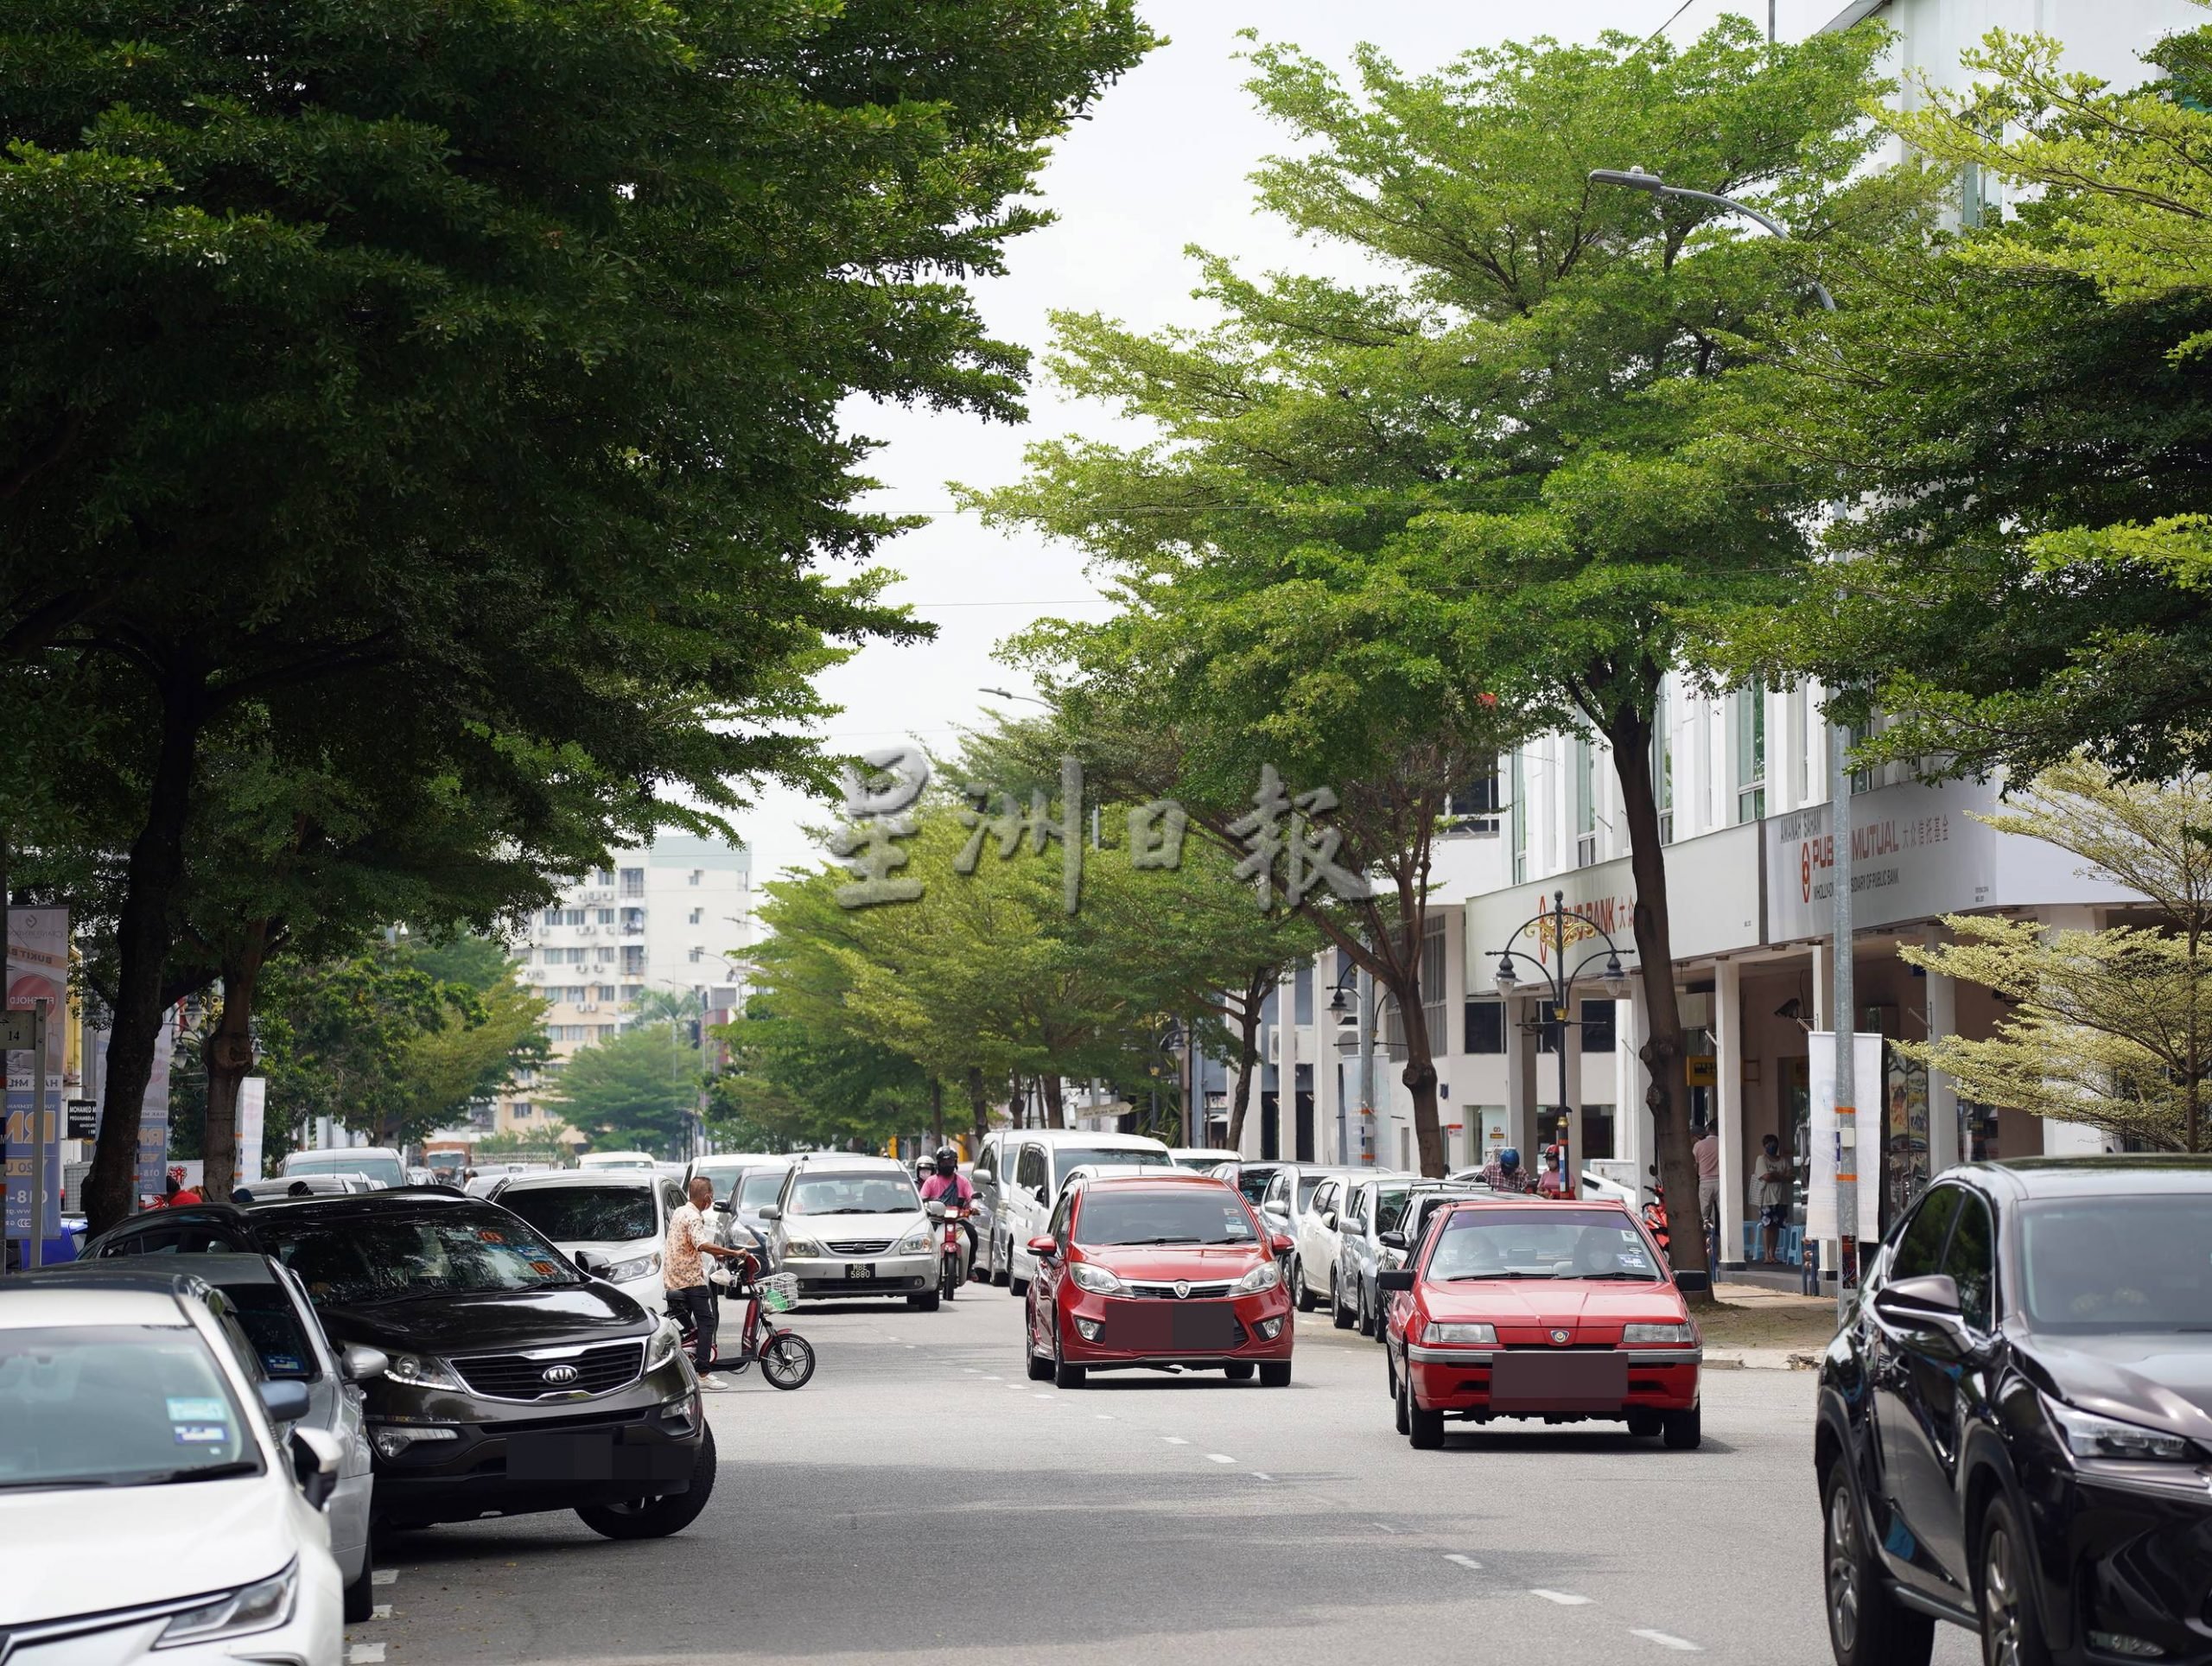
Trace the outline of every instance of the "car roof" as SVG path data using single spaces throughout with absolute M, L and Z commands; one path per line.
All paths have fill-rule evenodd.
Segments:
M 1111 1132 L 1076 1129 L 1025 1129 L 1007 1131 L 1007 1137 L 1051 1145 L 1080 1143 L 1103 1149 L 1166 1150 L 1165 1143 L 1151 1136 Z
M 1236 1189 L 1219 1178 L 1187 1169 L 1166 1168 L 1141 1170 L 1117 1167 L 1100 1172 L 1105 1167 L 1084 1165 L 1071 1180 L 1071 1186 L 1089 1190 L 1103 1189 L 1118 1192 L 1149 1189 L 1169 1190 L 1196 1186 L 1211 1186 L 1233 1193 Z
M 466 1207 L 497 1207 L 483 1199 L 450 1188 L 423 1186 L 391 1189 L 365 1194 L 332 1194 L 264 1200 L 232 1211 L 249 1224 L 276 1224 L 298 1219 L 358 1218 L 397 1212 L 416 1212 Z
M 0 1282 L 0 1329 L 74 1325 L 181 1326 L 190 1323 L 180 1303 L 195 1298 L 195 1277 L 173 1269 L 103 1269 L 74 1273 L 60 1268 L 13 1275 Z
M 564 1186 L 598 1188 L 637 1188 L 655 1186 L 664 1177 L 652 1171 L 619 1167 L 592 1170 L 563 1170 L 523 1173 L 501 1178 L 500 1193 Z
M 2199 1192 L 2212 1186 L 2212 1155 L 2178 1154 L 2113 1154 L 2072 1156 L 2038 1156 L 1993 1160 L 1957 1167 L 1935 1177 L 1980 1180 L 1985 1186 L 2020 1199 L 2113 1194 L 2151 1195 Z
M 296 1157 L 366 1156 L 398 1158 L 399 1151 L 393 1148 L 355 1146 L 337 1148 L 318 1148 L 285 1153 L 287 1160 Z
M 1634 1219 L 1635 1214 L 1624 1201 L 1611 1198 L 1556 1199 L 1526 1194 L 1489 1192 L 1452 1197 L 1449 1201 L 1452 1204 L 1513 1211 L 1548 1211 L 1576 1208 L 1606 1210 Z

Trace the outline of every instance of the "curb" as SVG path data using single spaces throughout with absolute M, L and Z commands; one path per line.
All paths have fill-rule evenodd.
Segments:
M 1806 1351 L 1776 1350 L 1738 1350 L 1717 1351 L 1707 1349 L 1703 1362 L 1704 1369 L 1718 1370 L 1772 1370 L 1808 1371 L 1818 1369 L 1819 1356 Z

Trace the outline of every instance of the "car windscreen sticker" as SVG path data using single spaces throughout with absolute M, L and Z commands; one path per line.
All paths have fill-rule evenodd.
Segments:
M 172 1426 L 176 1444 L 192 1445 L 224 1443 L 228 1438 L 228 1428 L 223 1425 L 176 1423 Z
M 1649 1271 L 1649 1265 L 1642 1246 L 1641 1239 L 1633 1229 L 1621 1229 L 1622 1247 L 1618 1256 L 1618 1264 L 1624 1269 L 1642 1272 Z
M 529 1264 L 532 1271 L 541 1276 L 553 1276 L 556 1271 L 556 1266 L 552 1262 L 540 1260 L 532 1260 Z
M 304 1364 L 298 1357 L 287 1353 L 270 1353 L 264 1356 L 264 1369 L 272 1372 L 302 1372 L 304 1369 Z
M 167 1397 L 166 1406 L 169 1421 L 179 1424 L 226 1423 L 230 1413 L 226 1403 L 219 1398 L 179 1397 Z
M 494 1229 L 486 1227 L 477 1229 L 476 1235 L 480 1242 L 495 1244 L 500 1244 L 505 1243 L 504 1234 Z

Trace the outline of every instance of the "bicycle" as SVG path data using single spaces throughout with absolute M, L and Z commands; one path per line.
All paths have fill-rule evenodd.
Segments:
M 815 1371 L 816 1358 L 812 1346 L 791 1329 L 772 1325 L 768 1315 L 790 1312 L 797 1304 L 797 1277 L 789 1274 L 760 1275 L 757 1258 L 749 1251 L 741 1256 L 736 1273 L 721 1292 L 725 1299 L 742 1301 L 745 1312 L 737 1329 L 738 1352 L 732 1358 L 717 1357 L 713 1368 L 738 1376 L 759 1360 L 764 1378 L 778 1389 L 791 1390 L 804 1386 Z

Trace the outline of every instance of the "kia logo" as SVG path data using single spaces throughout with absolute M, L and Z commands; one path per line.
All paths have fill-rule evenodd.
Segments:
M 557 1387 L 574 1383 L 578 1378 L 580 1374 L 576 1366 L 566 1363 L 548 1367 L 541 1373 L 541 1380 L 546 1384 Z M 1554 1334 L 1563 1340 L 1563 1335 Z
M 1553 1329 L 1549 1333 L 1549 1339 L 1554 1345 L 1565 1345 L 1570 1340 L 1570 1332 L 1564 1329 Z
M 1177 1299 L 1186 1299 L 1190 1295 L 1192 1286 L 1187 1281 L 1176 1281 L 1173 1287 Z

